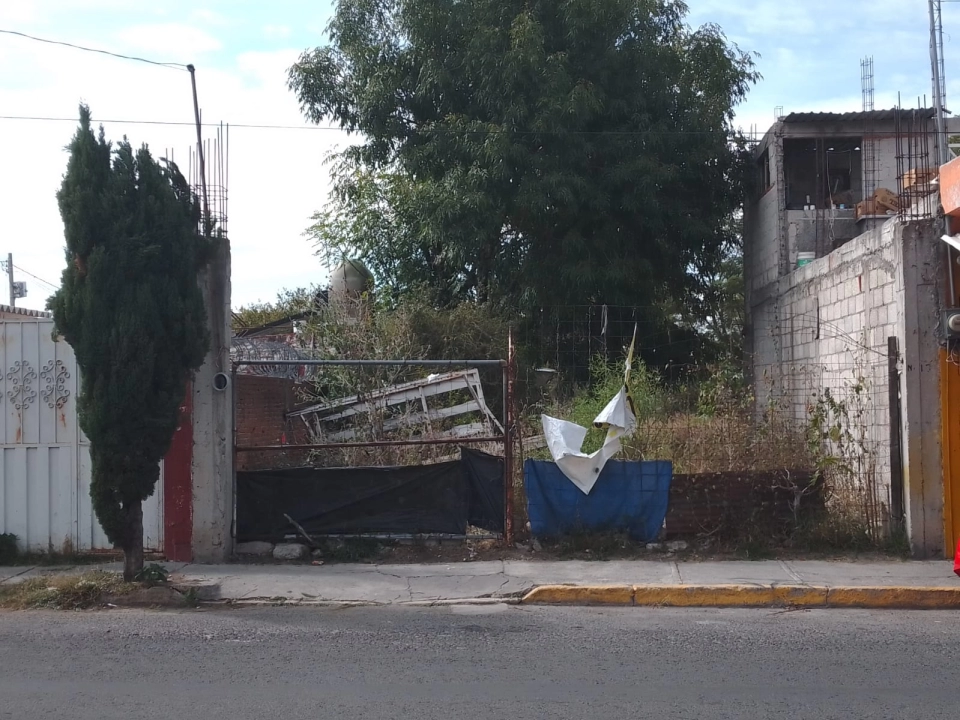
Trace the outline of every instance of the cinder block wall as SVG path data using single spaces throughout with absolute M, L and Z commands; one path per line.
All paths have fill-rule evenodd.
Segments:
M 236 375 L 236 441 L 238 446 L 294 444 L 309 443 L 305 427 L 300 420 L 288 421 L 285 416 L 298 402 L 294 381 L 289 379 L 248 375 Z M 267 452 L 238 452 L 236 464 L 239 471 L 301 465 L 306 462 L 307 453 L 292 451 L 271 451 Z
M 753 315 L 754 350 L 753 367 L 758 400 L 763 407 L 773 406 L 795 418 L 798 423 L 806 423 L 827 389 L 836 401 L 847 405 L 848 430 L 868 451 L 870 464 L 863 471 L 875 476 L 883 504 L 889 509 L 890 466 L 889 461 L 888 337 L 897 337 L 902 348 L 904 339 L 904 300 L 902 271 L 902 248 L 896 222 L 891 222 L 857 238 L 836 251 L 782 277 Z

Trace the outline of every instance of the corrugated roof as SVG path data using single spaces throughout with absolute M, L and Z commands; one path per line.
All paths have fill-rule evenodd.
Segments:
M 0 314 L 13 314 L 31 318 L 35 318 L 48 319 L 52 318 L 52 314 L 49 312 L 9 306 L 10 305 L 0 304 Z
M 792 113 L 784 117 L 782 122 L 788 123 L 839 122 L 878 122 L 892 120 L 896 118 L 898 110 L 896 108 L 887 110 L 859 111 L 841 113 L 823 112 L 808 112 Z M 918 112 L 922 119 L 929 119 L 935 116 L 935 110 L 930 108 L 921 109 L 904 109 L 900 111 L 905 115 Z

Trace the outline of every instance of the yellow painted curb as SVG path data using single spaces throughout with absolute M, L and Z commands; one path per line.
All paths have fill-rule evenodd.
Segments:
M 827 588 L 802 586 L 781 586 L 732 584 L 726 585 L 683 586 L 679 585 L 651 585 L 635 586 L 635 604 L 642 606 L 696 607 L 760 607 L 801 606 L 808 607 L 825 606 L 827 597 Z
M 535 588 L 525 595 L 521 602 L 529 604 L 603 605 L 633 605 L 634 588 L 630 585 L 600 586 L 547 585 Z
M 720 585 L 668 585 L 651 584 L 631 586 L 618 585 L 598 586 L 551 585 L 535 588 L 522 598 L 521 604 L 650 606 L 675 607 L 777 607 L 907 609 L 947 609 L 960 608 L 960 587 L 851 587 L 829 588 L 821 586 L 724 584 Z
M 827 606 L 836 608 L 917 609 L 951 609 L 960 608 L 960 587 L 912 587 L 892 586 L 890 587 L 854 587 L 830 588 L 827 597 Z

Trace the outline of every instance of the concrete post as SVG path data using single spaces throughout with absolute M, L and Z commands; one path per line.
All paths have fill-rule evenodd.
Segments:
M 233 433 L 232 391 L 229 387 L 231 331 L 231 263 L 229 242 L 223 238 L 212 261 L 200 278 L 200 283 L 205 299 L 210 337 L 210 350 L 193 383 L 193 447 L 192 470 L 193 492 L 193 558 L 195 562 L 224 562 L 232 553 L 232 528 L 234 504 Z
M 941 443 L 941 411 L 938 327 L 941 290 L 939 279 L 941 252 L 938 226 L 931 220 L 899 225 L 897 229 L 902 250 L 903 293 L 904 302 L 903 383 L 904 500 L 907 529 L 914 555 L 919 558 L 942 557 L 944 544 L 943 525 L 943 481 Z

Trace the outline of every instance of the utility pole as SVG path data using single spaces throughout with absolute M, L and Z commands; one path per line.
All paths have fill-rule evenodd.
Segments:
M 14 275 L 13 256 L 11 252 L 7 257 L 6 267 L 9 284 L 9 303 L 11 307 L 15 307 L 16 297 L 14 283 Z
M 948 162 L 949 158 L 944 116 L 945 86 L 943 56 L 942 23 L 941 0 L 928 0 L 928 7 L 930 26 L 930 49 L 934 106 L 937 137 L 938 164 L 942 165 Z
M 190 64 L 186 66 L 190 74 L 194 108 L 197 139 L 197 146 L 202 193 L 203 213 L 203 220 L 202 233 L 205 238 L 211 230 L 209 204 L 206 179 L 204 151 L 202 137 L 202 127 L 198 99 L 194 65 Z
M 948 139 L 945 127 L 944 109 L 945 95 L 945 69 L 943 57 L 942 5 L 941 0 L 928 0 L 928 6 L 930 29 L 930 51 L 937 144 L 937 156 L 936 160 L 938 168 L 949 161 Z M 954 277 L 953 254 L 949 246 L 945 250 L 951 307 L 957 303 L 956 285 Z M 944 233 L 951 235 L 951 223 L 949 217 L 944 217 Z

